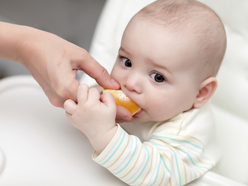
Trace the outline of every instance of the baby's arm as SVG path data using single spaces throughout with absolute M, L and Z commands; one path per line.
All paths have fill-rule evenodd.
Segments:
M 80 130 L 86 135 L 96 152 L 101 153 L 103 149 L 107 146 L 115 134 L 117 130 L 117 126 L 115 122 L 116 110 L 116 106 L 115 101 L 112 95 L 109 93 L 103 94 L 102 96 L 97 88 L 90 88 L 85 84 L 79 85 L 77 96 L 78 104 L 71 100 L 67 100 L 64 104 L 64 108 L 66 111 L 67 116 L 73 125 Z
M 67 100 L 64 105 L 68 117 L 74 126 L 82 131 L 88 138 L 93 147 L 96 151 L 94 154 L 94 160 L 106 168 L 121 180 L 130 185 L 183 185 L 201 176 L 210 169 L 213 165 L 210 159 L 204 154 L 203 145 L 197 139 L 178 135 L 169 135 L 164 131 L 157 132 L 153 134 L 150 140 L 143 143 L 135 136 L 127 134 L 120 126 L 115 123 L 116 106 L 113 96 L 107 93 L 100 95 L 99 91 L 95 88 L 89 89 L 87 85 L 80 85 L 78 92 L 78 104 L 71 100 Z
M 108 169 L 114 175 L 129 185 L 174 185 L 183 185 L 202 176 L 206 172 L 213 166 L 210 159 L 208 159 L 203 150 L 202 145 L 199 141 L 192 138 L 174 135 L 168 135 L 161 133 L 154 134 L 150 140 L 142 144 L 140 140 L 135 136 L 129 135 L 119 126 L 116 134 L 109 144 L 100 155 L 96 153 L 94 155 L 94 160 L 101 165 Z

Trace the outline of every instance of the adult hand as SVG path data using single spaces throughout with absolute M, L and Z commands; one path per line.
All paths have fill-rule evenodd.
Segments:
M 58 107 L 62 107 L 65 100 L 70 99 L 77 101 L 77 96 L 76 96 L 79 83 L 76 79 L 76 74 L 78 70 L 82 70 L 97 81 L 102 87 L 106 88 L 119 89 L 119 84 L 112 80 L 106 69 L 101 66 L 96 60 L 91 57 L 87 51 L 53 34 L 29 27 L 23 26 L 0 22 L 1 29 L 0 34 L 1 43 L 0 44 L 0 57 L 5 58 L 22 63 L 30 72 L 42 88 L 52 104 Z
M 105 88 L 109 88 L 118 89 L 119 85 L 111 78 L 106 69 L 101 66 L 95 59 L 91 57 L 87 51 L 55 35 L 46 32 L 42 32 L 34 38 L 32 37 L 28 38 L 29 41 L 22 47 L 30 49 L 23 51 L 30 51 L 30 55 L 26 54 L 23 56 L 28 56 L 28 58 L 24 58 L 23 63 L 41 86 L 45 92 L 51 103 L 55 106 L 62 107 L 65 100 L 69 98 L 77 102 L 77 97 L 76 95 L 79 83 L 76 79 L 76 74 L 78 70 L 82 70 L 97 81 L 99 85 Z
M 77 70 L 82 70 L 97 81 L 103 88 L 119 89 L 119 84 L 112 80 L 107 71 L 96 61 L 91 57 L 87 51 L 53 34 L 29 27 L 2 22 L 0 22 L 0 57 L 19 62 L 25 66 L 40 85 L 53 105 L 59 107 L 63 107 L 63 104 L 66 99 L 71 99 L 77 103 L 77 91 L 79 83 L 76 79 L 76 74 Z M 124 108 L 117 108 L 117 122 L 129 121 L 131 118 L 131 114 Z

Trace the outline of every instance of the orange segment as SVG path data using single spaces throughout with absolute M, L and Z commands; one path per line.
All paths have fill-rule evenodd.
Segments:
M 104 92 L 109 92 L 114 96 L 116 103 L 116 105 L 124 107 L 130 111 L 132 115 L 133 115 L 139 111 L 141 109 L 139 105 L 138 105 L 128 97 L 120 90 L 105 89 L 101 92 L 106 93 Z

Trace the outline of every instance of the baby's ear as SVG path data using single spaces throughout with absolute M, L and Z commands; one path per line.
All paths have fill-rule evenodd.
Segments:
M 201 83 L 200 89 L 193 106 L 196 108 L 200 108 L 202 106 L 211 98 L 215 91 L 217 87 L 217 81 L 215 77 L 211 77 L 209 78 L 208 78 Z

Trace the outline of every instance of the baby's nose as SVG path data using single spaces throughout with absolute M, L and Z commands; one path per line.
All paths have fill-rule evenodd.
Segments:
M 136 74 L 131 74 L 133 75 L 128 76 L 126 79 L 124 86 L 130 91 L 134 91 L 138 93 L 141 93 L 142 91 L 142 77 L 141 79 L 140 75 Z

